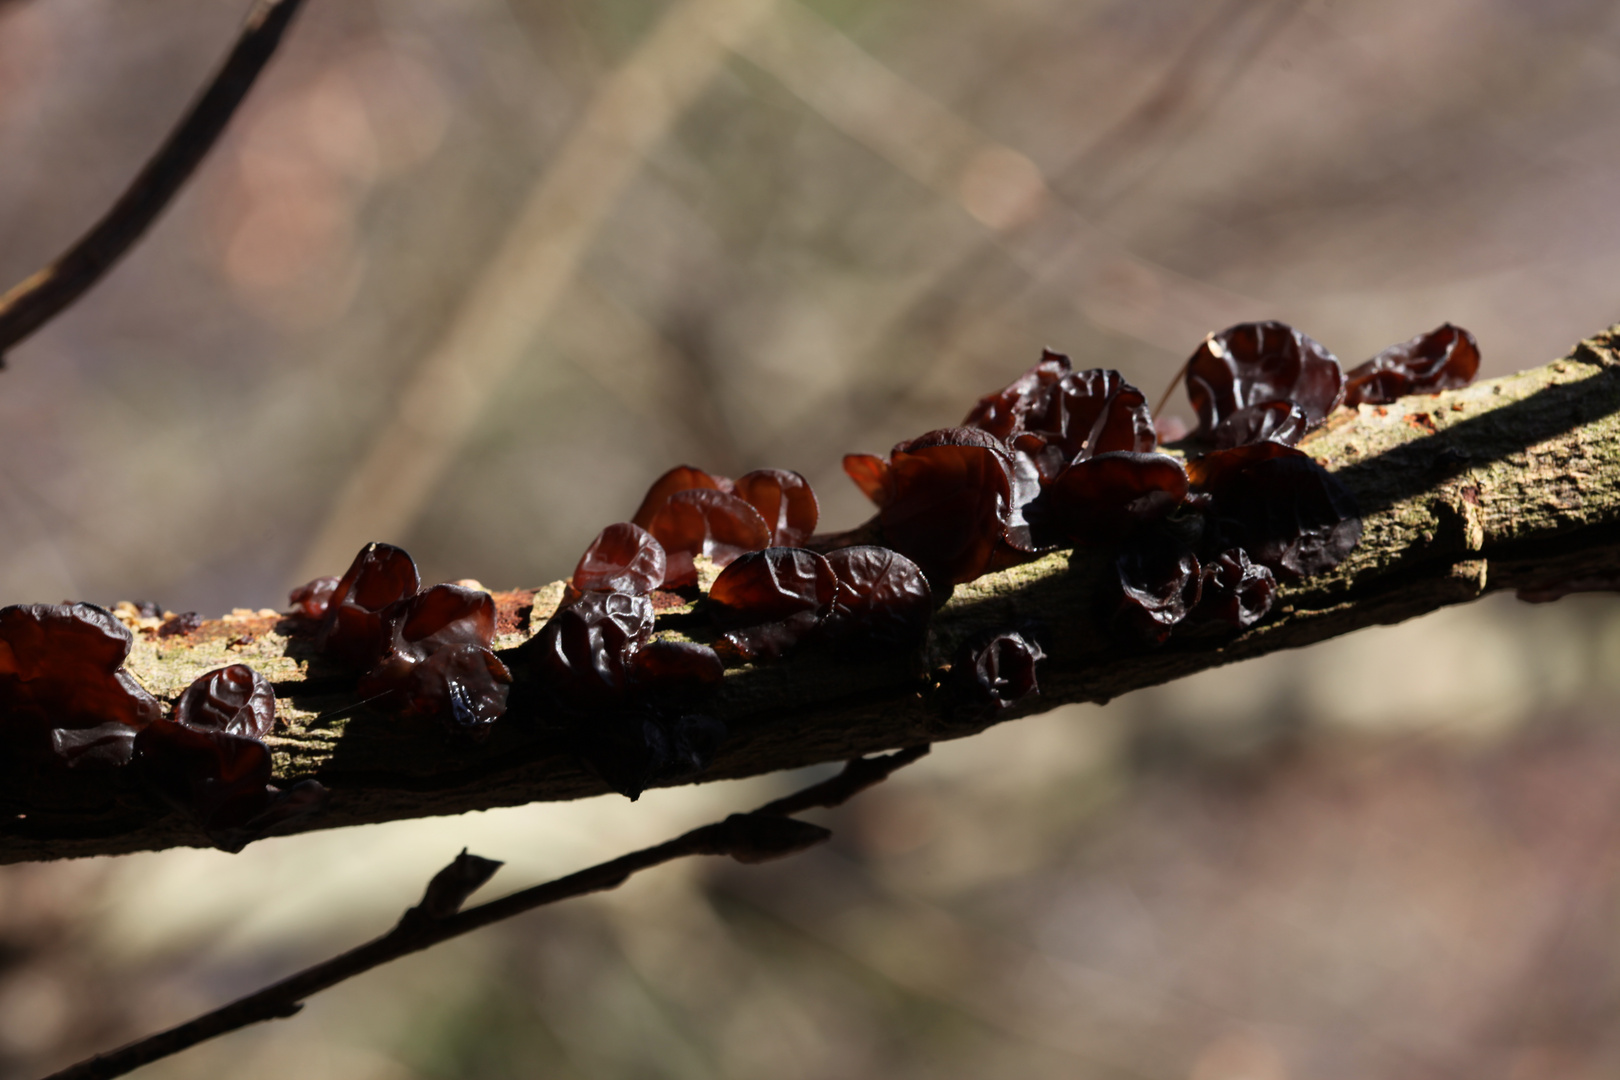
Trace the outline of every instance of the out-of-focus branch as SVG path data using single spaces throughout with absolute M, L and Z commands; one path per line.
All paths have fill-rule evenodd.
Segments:
M 745 863 L 758 863 L 794 854 L 830 838 L 829 830 L 788 816 L 811 809 L 836 807 L 927 753 L 928 745 L 918 745 L 883 757 L 852 759 L 840 774 L 754 810 L 693 829 L 678 837 L 464 911 L 456 908 L 501 865 L 463 853 L 430 881 L 422 903 L 406 911 L 397 925 L 384 935 L 193 1020 L 52 1074 L 47 1080 L 107 1080 L 210 1039 L 261 1021 L 294 1016 L 311 995 L 396 959 L 541 906 L 618 887 L 635 873 L 690 855 L 725 855 Z
M 771 8 L 773 0 L 677 0 L 629 58 L 610 74 L 534 187 L 498 249 L 471 285 L 438 344 L 417 365 L 331 504 L 329 515 L 300 562 L 299 578 L 313 577 L 375 536 L 404 536 L 489 402 L 528 352 L 626 186 L 731 54 L 728 48 Z
M 0 297 L 0 365 L 8 351 L 80 298 L 123 256 L 165 209 L 214 144 L 276 50 L 288 25 L 304 0 L 257 0 L 232 50 L 190 110 L 111 209 L 65 254 Z

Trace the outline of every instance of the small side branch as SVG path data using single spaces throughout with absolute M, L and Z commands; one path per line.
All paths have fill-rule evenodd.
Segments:
M 829 830 L 791 817 L 808 809 L 836 807 L 928 753 L 928 745 L 918 745 L 881 757 L 853 759 L 837 776 L 765 805 L 692 830 L 673 839 L 463 911 L 455 910 L 501 864 L 463 852 L 431 881 L 421 904 L 408 910 L 389 933 L 195 1019 L 106 1054 L 95 1056 L 52 1075 L 45 1080 L 107 1080 L 215 1037 L 258 1022 L 295 1015 L 308 997 L 378 966 L 480 928 L 548 904 L 618 887 L 636 872 L 692 855 L 726 855 L 748 864 L 789 856 L 830 838 Z
M 7 352 L 85 294 L 136 242 L 176 195 L 214 144 L 275 51 L 303 0 L 257 0 L 235 45 L 193 107 L 111 209 L 65 254 L 0 297 L 0 366 Z

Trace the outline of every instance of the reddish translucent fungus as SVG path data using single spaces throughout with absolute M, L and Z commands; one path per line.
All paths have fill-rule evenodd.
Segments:
M 339 583 L 340 579 L 334 576 L 319 577 L 292 590 L 289 595 L 289 606 L 291 614 L 299 615 L 314 622 L 324 618 L 331 598 Z
M 879 519 L 885 545 L 899 551 L 922 568 L 937 592 L 985 573 L 1002 549 L 1028 553 L 1033 547 L 1023 510 L 1039 493 L 1038 483 L 993 435 L 972 427 L 934 431 L 894 447 L 885 473 Z
M 948 685 L 957 701 L 970 707 L 977 713 L 1000 711 L 1039 691 L 1036 665 L 1047 656 L 1034 641 L 1021 632 L 1003 632 L 985 639 L 969 640 L 959 648 L 953 660 Z
M 1140 524 L 1166 517 L 1184 501 L 1188 493 L 1188 478 L 1179 461 L 1166 455 L 1141 453 L 1108 453 L 1080 460 L 1069 466 L 1049 485 L 1042 501 L 1046 524 L 1066 538 L 1077 543 L 1105 544 L 1121 541 Z
M 1348 373 L 1345 403 L 1353 407 L 1360 404 L 1388 404 L 1407 394 L 1436 392 L 1468 385 L 1477 374 L 1480 358 L 1477 340 L 1467 330 L 1446 323 L 1435 330 L 1389 347 Z
M 862 545 L 832 551 L 825 556 L 838 581 L 831 609 L 821 623 L 820 635 L 845 651 L 875 653 L 910 650 L 923 644 L 933 608 L 933 597 L 925 576 L 914 562 L 890 548 Z
M 315 781 L 304 781 L 285 791 L 271 785 L 272 762 L 269 750 L 261 740 L 215 729 L 194 728 L 177 721 L 158 719 L 141 731 L 135 738 L 137 761 L 142 775 L 168 802 L 192 816 L 220 849 L 235 851 L 270 831 L 323 808 L 327 791 Z
M 1225 418 L 1215 427 L 1212 438 L 1216 449 L 1225 449 L 1266 441 L 1293 446 L 1303 437 L 1311 425 L 1303 409 L 1291 401 L 1274 401 L 1239 409 Z
M 1296 580 L 1329 570 L 1340 563 L 1359 542 L 1363 526 L 1355 500 L 1343 483 L 1302 451 L 1272 443 L 1260 443 L 1211 453 L 1188 464 L 1193 486 L 1211 496 L 1211 512 L 1222 548 L 1241 547 L 1282 580 Z
M 687 490 L 714 490 L 730 492 L 732 485 L 728 479 L 714 476 L 700 469 L 685 465 L 675 467 L 658 478 L 651 486 L 631 521 L 641 528 L 651 530 L 651 523 L 658 512 L 673 495 Z
M 770 545 L 770 528 L 755 508 L 737 496 L 715 489 L 690 489 L 673 494 L 654 515 L 648 528 L 665 550 L 667 558 L 665 585 L 672 588 L 694 585 L 698 582 L 693 557 L 702 554 L 723 567 L 745 552 L 759 550 Z
M 182 693 L 175 706 L 175 721 L 192 729 L 223 731 L 235 735 L 258 738 L 270 733 L 275 723 L 275 693 L 269 682 L 247 665 L 236 664 L 207 673 L 196 680 Z
M 395 629 L 393 648 L 422 656 L 436 649 L 453 645 L 470 644 L 487 648 L 493 643 L 496 618 L 496 610 L 492 595 L 485 591 L 452 584 L 439 584 L 426 589 L 403 603 L 401 612 L 390 621 Z
M 761 469 L 746 474 L 734 480 L 734 493 L 754 507 L 771 530 L 770 546 L 795 547 L 802 545 L 814 531 L 819 517 L 818 503 L 810 484 L 798 472 L 776 469 Z
M 0 765 L 38 767 L 48 763 L 121 765 L 129 761 L 134 733 L 160 716 L 159 703 L 121 668 L 133 642 L 131 633 L 112 613 L 91 604 L 15 605 L 0 609 Z
M 420 655 L 401 650 L 391 654 L 359 680 L 358 690 L 362 698 L 382 697 L 403 715 L 438 718 L 454 733 L 478 739 L 486 736 L 491 725 L 505 713 L 512 676 L 506 667 L 488 648 L 468 642 L 442 644 Z
M 888 477 L 890 463 L 885 459 L 873 454 L 846 454 L 843 459 L 844 471 L 869 499 L 880 509 L 888 504 L 890 497 Z
M 690 704 L 701 700 L 720 687 L 724 678 L 724 664 L 715 650 L 705 645 L 682 641 L 652 641 L 635 650 L 631 658 L 629 673 L 631 685 L 643 696 L 655 696 L 662 701 Z
M 780 657 L 809 634 L 832 605 L 838 580 L 826 558 L 806 549 L 774 547 L 741 556 L 718 575 L 708 595 L 711 618 L 742 656 L 749 659 Z
M 1188 618 L 1193 623 L 1215 624 L 1239 630 L 1246 629 L 1260 620 L 1268 613 L 1276 592 L 1276 579 L 1268 567 L 1252 562 L 1242 548 L 1232 548 L 1203 567 L 1201 598 Z
M 1115 371 L 1101 368 L 1075 372 L 1068 357 L 1047 350 L 1038 364 L 1003 390 L 982 399 L 963 422 L 965 426 L 982 429 L 1028 455 L 1046 482 L 1077 457 L 1109 452 L 1148 452 L 1158 446 L 1153 422 L 1143 394 Z
M 652 535 L 640 526 L 627 522 L 610 525 L 601 532 L 583 554 L 573 573 L 571 584 L 576 592 L 606 591 L 639 594 L 650 593 L 664 582 L 667 562 L 664 549 Z
M 1218 425 L 1241 408 L 1286 400 L 1298 405 L 1312 428 L 1339 404 L 1344 392 L 1344 375 L 1336 358 L 1318 342 L 1282 322 L 1243 323 L 1207 337 L 1188 361 L 1186 376 L 1187 393 L 1200 418 L 1197 435 L 1208 439 Z
M 1115 626 L 1133 635 L 1155 643 L 1164 641 L 1176 624 L 1182 621 L 1199 602 L 1201 583 L 1200 565 L 1194 554 L 1172 537 L 1156 536 L 1134 544 L 1116 558 L 1116 571 L 1122 595 L 1115 614 Z
M 354 667 L 368 667 L 386 652 L 392 632 L 390 606 L 417 593 L 420 581 L 414 562 L 404 550 L 389 544 L 373 543 L 363 548 L 333 591 L 316 640 L 317 649 Z
M 523 648 L 523 653 L 538 669 L 547 686 L 566 704 L 587 708 L 622 698 L 628 688 L 627 668 L 632 652 L 650 638 L 655 620 L 650 599 L 623 593 L 591 592 L 557 612 Z

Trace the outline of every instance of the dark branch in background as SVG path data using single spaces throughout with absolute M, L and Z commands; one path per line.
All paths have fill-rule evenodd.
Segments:
M 543 905 L 615 888 L 639 871 L 692 855 L 726 855 L 745 863 L 758 863 L 797 853 L 831 837 L 829 830 L 788 816 L 811 809 L 836 807 L 928 753 L 925 743 L 881 757 L 852 759 L 838 775 L 753 810 L 690 830 L 679 837 L 464 911 L 457 911 L 466 898 L 492 876 L 501 863 L 462 853 L 432 879 L 420 904 L 406 911 L 391 932 L 191 1021 L 53 1074 L 45 1080 L 107 1080 L 249 1024 L 295 1015 L 309 996 L 388 962 Z
M 208 153 L 270 59 L 303 0 L 258 0 L 229 55 L 189 112 L 113 207 L 65 254 L 0 297 L 0 367 L 8 351 L 80 298 L 128 251 L 166 207 Z

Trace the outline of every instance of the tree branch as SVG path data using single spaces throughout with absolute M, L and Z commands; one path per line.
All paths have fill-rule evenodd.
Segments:
M 965 637 L 1033 622 L 1048 658 L 1039 669 L 1042 695 L 998 717 L 1005 720 L 1068 702 L 1098 702 L 1225 663 L 1322 640 L 1376 623 L 1392 623 L 1501 589 L 1557 591 L 1571 582 L 1605 586 L 1620 582 L 1620 327 L 1580 344 L 1563 362 L 1448 393 L 1341 412 L 1302 446 L 1341 477 L 1359 500 L 1365 525 L 1361 546 L 1333 572 L 1283 588 L 1269 617 L 1231 639 L 1177 639 L 1156 650 L 1114 641 L 1103 630 L 1112 561 L 1090 551 L 1058 552 L 960 587 L 934 618 L 928 651 L 919 659 L 849 663 L 813 654 L 729 671 L 713 710 L 731 731 L 704 780 L 738 777 L 974 734 L 990 721 L 961 723 L 935 688 L 935 675 Z M 324 664 L 288 619 L 243 612 L 173 637 L 141 632 L 127 667 L 154 693 L 171 700 L 201 673 L 231 663 L 249 663 L 274 682 L 287 731 L 270 739 L 279 779 L 317 778 L 333 792 L 329 809 L 300 828 L 332 827 L 594 795 L 607 789 L 567 753 L 560 722 L 520 692 L 485 744 L 453 746 L 436 725 L 376 713 L 355 701 L 355 675 Z M 96 803 L 28 806 L 23 815 L 0 823 L 0 862 L 207 844 L 199 829 L 125 776 Z M 497 648 L 510 649 L 546 620 L 561 597 L 561 582 L 544 588 L 496 594 L 501 616 Z M 697 639 L 707 633 L 695 618 L 683 629 Z
M 257 0 L 235 45 L 191 109 L 111 209 L 82 238 L 52 264 L 29 277 L 0 298 L 0 367 L 8 351 L 81 297 L 123 256 L 163 211 L 210 150 L 275 51 L 286 28 L 304 0 Z
M 463 852 L 430 882 L 422 903 L 406 911 L 396 926 L 384 935 L 193 1020 L 53 1074 L 45 1080 L 107 1080 L 220 1035 L 260 1022 L 295 1015 L 309 996 L 393 960 L 544 905 L 618 887 L 637 872 L 690 855 L 726 855 L 745 863 L 757 863 L 794 854 L 831 837 L 830 831 L 788 816 L 808 809 L 836 807 L 927 753 L 928 745 L 918 745 L 884 757 L 851 760 L 840 774 L 759 808 L 690 830 L 679 837 L 464 911 L 457 911 L 461 902 L 500 865 Z M 457 878 L 468 878 L 465 893 L 456 888 Z M 441 907 L 440 903 L 448 890 L 451 899 Z

